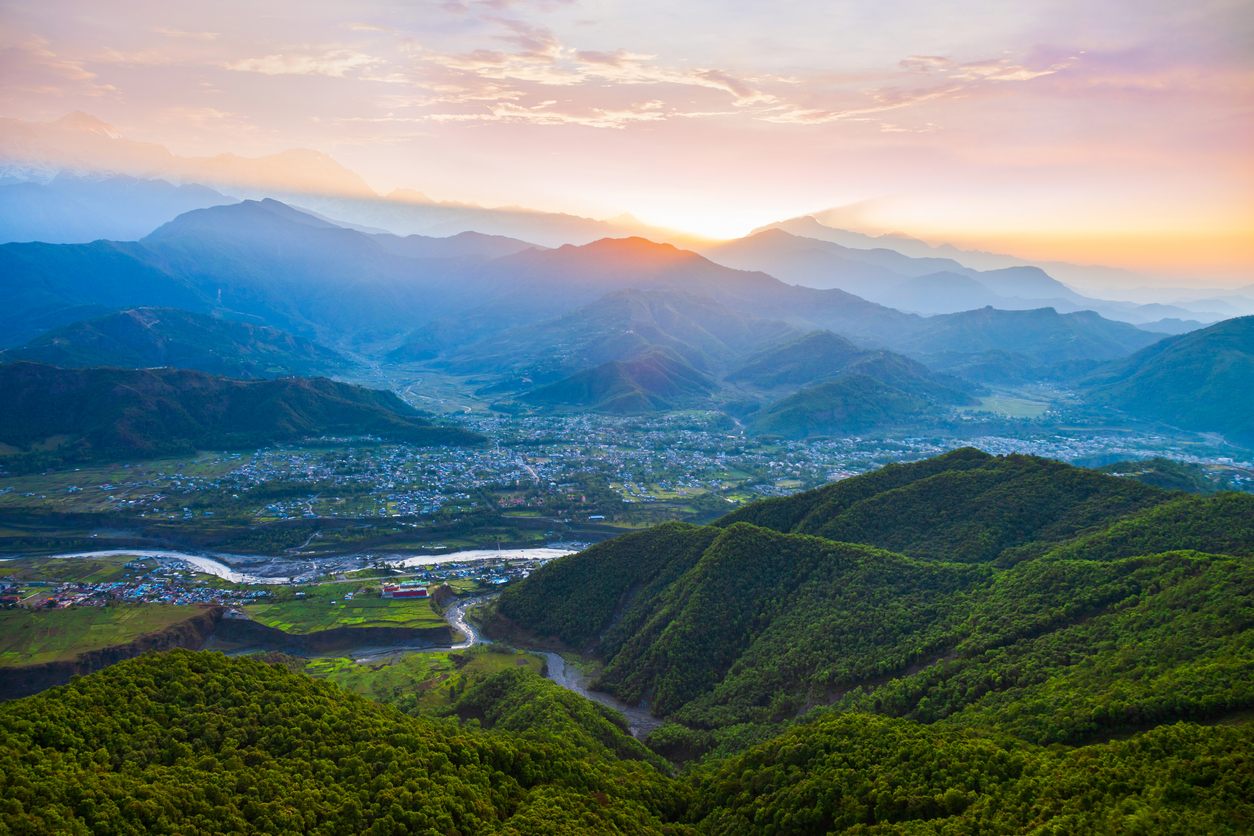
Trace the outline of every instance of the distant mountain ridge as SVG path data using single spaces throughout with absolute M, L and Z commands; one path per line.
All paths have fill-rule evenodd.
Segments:
M 0 184 L 0 243 L 11 242 L 78 243 L 103 239 L 122 241 L 138 240 L 173 218 L 190 210 L 232 203 L 236 200 L 204 186 L 194 184 L 176 185 L 163 181 L 120 176 L 106 177 L 88 177 L 60 174 L 47 183 L 29 182 Z
M 809 218 L 782 222 L 756 230 L 744 238 L 702 247 L 702 251 L 714 260 L 737 268 L 761 270 L 787 281 L 822 288 L 838 287 L 880 304 L 919 314 L 946 314 L 989 306 L 1006 310 L 1053 307 L 1064 313 L 1091 309 L 1111 318 L 1140 325 L 1172 317 L 1181 319 L 1222 318 L 1220 314 L 1163 304 L 1144 305 L 1091 298 L 1080 294 L 1036 266 L 1005 260 L 974 270 L 961 260 L 962 251 L 952 251 L 957 258 L 938 257 L 935 253 L 951 251 L 907 246 L 911 240 L 888 236 L 883 239 L 828 228 Z M 902 251 L 884 248 L 885 243 L 902 245 Z
M 171 307 L 258 322 L 332 346 L 404 362 L 495 365 L 496 380 L 485 384 L 520 391 L 526 377 L 537 387 L 594 365 L 625 359 L 654 345 L 677 353 L 696 369 L 717 377 L 732 371 L 752 353 L 815 329 L 833 331 L 866 347 L 907 353 L 926 363 L 953 369 L 988 351 L 1008 351 L 1013 373 L 1033 375 L 1052 363 L 1108 359 L 1128 354 L 1161 337 L 1093 314 L 1058 315 L 1052 311 L 976 311 L 932 318 L 906 314 L 845 292 L 792 286 L 764 273 L 729 269 L 690 251 L 637 238 L 603 240 L 545 251 L 515 240 L 472 234 L 439 239 L 371 234 L 344 228 L 271 199 L 198 210 L 183 215 L 138 242 L 65 245 L 11 244 L 0 246 L 0 337 L 18 345 L 53 327 L 117 310 L 145 306 Z M 666 304 L 641 303 L 639 294 L 670 295 Z M 568 318 L 583 307 L 591 317 L 584 323 Z M 580 365 L 557 362 L 588 350 Z M 544 334 L 549 323 L 561 325 L 562 335 Z
M 450 236 L 468 231 L 526 239 L 547 246 L 590 242 L 600 238 L 643 233 L 653 237 L 682 236 L 624 217 L 602 220 L 561 213 L 507 207 L 497 208 L 435 201 L 414 190 L 398 190 L 386 198 L 378 195 L 361 177 L 322 152 L 305 149 L 292 149 L 256 158 L 227 153 L 208 157 L 183 157 L 160 145 L 128 139 L 102 120 L 78 111 L 46 123 L 0 117 L 0 168 L 7 169 L 8 179 L 43 184 L 59 173 L 84 177 L 117 176 L 165 180 L 178 184 L 198 184 L 246 198 L 273 198 L 295 203 L 351 223 L 403 235 Z M 89 227 L 83 215 L 73 237 L 55 236 L 57 240 L 92 240 L 111 236 L 112 220 L 97 214 Z M 64 199 L 48 212 L 64 216 L 73 203 Z M 145 231 L 120 237 L 131 240 L 154 228 L 150 225 Z M 170 213 L 157 221 L 170 220 L 176 213 Z

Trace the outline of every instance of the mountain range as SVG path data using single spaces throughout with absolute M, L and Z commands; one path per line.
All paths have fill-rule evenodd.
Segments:
M 752 416 L 750 428 L 756 434 L 801 438 L 816 436 L 843 436 L 915 422 L 926 423 L 944 415 L 954 406 L 974 404 L 973 387 L 967 382 L 936 372 L 902 355 L 882 351 L 863 353 L 834 368 L 824 381 L 804 386 Z
M 910 340 L 930 320 L 871 303 L 846 292 L 791 286 L 763 273 L 732 270 L 684 250 L 639 239 L 608 239 L 584 246 L 544 250 L 494 238 L 459 239 L 456 257 L 448 257 L 450 245 L 434 245 L 427 239 L 370 234 L 344 228 L 270 200 L 193 211 L 160 228 L 139 242 L 66 245 L 11 244 L 0 247 L 0 261 L 5 267 L 6 317 L 26 320 L 46 309 L 165 304 L 142 297 L 159 294 L 183 302 L 176 306 L 201 311 L 217 306 L 261 318 L 268 324 L 306 334 L 327 331 L 339 335 L 434 322 L 453 315 L 470 324 L 460 339 L 465 344 L 508 325 L 541 322 L 621 290 L 669 290 L 705 296 L 740 314 L 827 329 L 894 349 Z M 101 270 L 110 271 L 108 288 L 84 278 Z M 1090 326 L 1100 330 L 1121 329 L 1101 318 L 1089 318 Z M 130 275 L 161 287 L 136 286 Z
M 479 379 L 483 396 L 544 409 L 655 410 L 680 405 L 726 406 L 757 431 L 796 436 L 894 424 L 970 402 L 982 385 L 1075 380 L 1155 345 L 1163 336 L 1086 311 L 980 309 L 929 316 L 908 314 L 837 289 L 825 290 L 786 284 L 765 273 L 732 269 L 675 246 L 628 237 L 547 250 L 516 239 L 465 233 L 443 239 L 364 232 L 346 228 L 271 199 L 192 210 L 136 242 L 0 244 L 0 326 L 11 357 L 64 365 L 177 366 L 242 377 L 349 372 L 335 354 L 347 352 L 368 362 L 410 363 Z M 1199 409 L 1233 410 L 1233 400 L 1221 394 L 1224 384 L 1202 394 Z M 1241 433 L 1237 424 L 1175 420 L 1175 426 Z M 837 381 L 849 360 L 880 351 L 879 359 Z M 1205 364 L 1211 342 L 1204 330 L 1186 342 Z M 1004 280 L 1032 284 L 1050 279 L 1022 268 Z M 136 318 L 139 308 L 166 308 L 161 317 Z M 1156 365 L 1160 354 L 1149 351 L 1141 362 Z M 1093 383 L 1093 398 L 1112 405 Z M 827 334 L 794 345 L 815 330 Z M 1127 415 L 1151 417 L 1132 407 Z
M 813 259 L 816 241 L 836 244 L 862 268 L 871 263 L 890 271 L 899 291 L 880 298 L 865 287 L 852 291 L 871 300 L 919 312 L 953 312 L 956 301 L 971 307 L 1056 307 L 1061 311 L 1092 309 L 1110 317 L 1176 334 L 1186 327 L 1172 321 L 1201 324 L 1254 311 L 1254 293 L 1239 298 L 1235 306 L 1220 298 L 1225 292 L 1181 294 L 1196 297 L 1176 304 L 1135 304 L 1080 296 L 1065 286 L 1024 290 L 990 275 L 977 275 L 975 284 L 944 275 L 925 283 L 900 284 L 899 280 L 940 272 L 962 275 L 1044 271 L 1074 285 L 1131 288 L 1139 279 L 1125 271 L 1056 262 L 1033 264 L 1017 257 L 926 243 L 902 234 L 870 235 L 831 226 L 842 218 L 838 211 L 791 218 L 756 229 L 745 240 L 754 242 L 762 231 L 781 230 L 806 240 L 800 265 L 790 258 L 768 263 L 732 263 L 735 244 L 719 245 L 641 222 L 628 215 L 602 220 L 516 207 L 491 208 L 434 199 L 413 189 L 398 189 L 383 197 L 375 193 L 361 178 L 322 153 L 297 149 L 254 159 L 228 154 L 196 158 L 178 156 L 161 146 L 128 139 L 107 123 L 85 113 L 72 113 L 49 123 L 0 118 L 0 184 L 32 186 L 24 192 L 43 208 L 22 218 L 21 203 L 9 214 L 0 190 L 0 220 L 11 219 L 15 229 L 0 221 L 0 240 L 85 241 L 105 238 L 136 239 L 177 213 L 158 218 L 144 209 L 163 188 L 206 189 L 245 198 L 277 198 L 362 230 L 444 237 L 470 230 L 526 240 L 541 245 L 584 244 L 608 237 L 638 236 L 702 249 L 707 254 L 726 245 L 729 265 L 760 270 L 792 282 L 792 269 L 801 268 L 818 287 L 850 287 L 832 282 L 842 269 L 822 269 Z M 96 182 L 94 199 L 80 200 L 75 189 L 50 189 L 59 177 Z M 196 199 L 202 206 L 223 201 L 207 194 Z M 917 274 L 916 268 L 929 264 L 934 268 Z
M 972 269 L 954 259 L 934 255 L 908 256 L 897 250 L 884 248 L 879 240 L 852 235 L 857 247 L 838 243 L 832 239 L 850 240 L 851 236 L 823 226 L 810 218 L 761 229 L 742 238 L 701 248 L 703 252 L 716 261 L 742 269 L 761 270 L 789 282 L 820 288 L 839 288 L 884 305 L 921 314 L 953 313 L 984 307 L 1013 310 L 1051 306 L 1061 312 L 1091 310 L 1116 319 L 1137 324 L 1152 324 L 1163 331 L 1178 327 L 1162 320 L 1192 321 L 1201 318 L 1211 321 L 1223 318 L 1223 314 L 1160 304 L 1140 305 L 1090 298 L 1079 294 L 1038 267 L 1024 264 L 981 270 Z

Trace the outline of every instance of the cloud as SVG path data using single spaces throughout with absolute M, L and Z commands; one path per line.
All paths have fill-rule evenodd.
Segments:
M 50 42 L 40 36 L 29 36 L 17 42 L 0 43 L 0 77 L 4 78 L 3 90 L 7 93 L 21 92 L 60 96 L 75 92 L 95 96 L 112 94 L 118 92 L 114 86 L 100 82 L 96 73 L 90 70 L 80 61 L 62 57 L 52 50 Z
M 946 57 L 930 55 L 915 55 L 899 61 L 900 68 L 910 73 L 939 75 L 947 78 L 966 81 L 1027 81 L 1054 74 L 1071 66 L 1078 60 L 1078 55 L 1069 55 L 1059 60 L 1037 67 L 1030 67 L 1005 57 L 962 63 L 957 63 Z
M 307 47 L 300 50 L 272 54 L 260 57 L 243 59 L 226 63 L 226 69 L 270 75 L 303 75 L 345 78 L 357 71 L 377 67 L 384 63 L 380 58 L 348 48 L 331 48 L 311 52 Z
M 580 112 L 559 108 L 557 102 L 550 100 L 531 106 L 505 102 L 494 104 L 485 112 L 449 113 L 438 113 L 426 115 L 425 120 L 440 122 L 517 122 L 541 125 L 571 125 L 595 128 L 622 129 L 633 123 L 655 121 L 666 118 L 663 102 L 652 101 L 621 109 L 594 108 Z
M 220 37 L 220 33 L 209 31 L 190 31 L 174 28 L 161 26 L 153 27 L 152 31 L 168 38 L 202 41 L 215 41 Z

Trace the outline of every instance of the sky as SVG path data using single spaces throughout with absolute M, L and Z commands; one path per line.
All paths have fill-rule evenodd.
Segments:
M 628 212 L 647 222 L 711 236 L 737 236 L 762 223 L 836 207 L 847 226 L 1038 258 L 1121 266 L 1159 275 L 1231 283 L 1254 283 L 1254 4 L 1247 0 L 1015 0 L 873 0 L 717 0 L 361 0 L 220 0 L 214 3 L 141 0 L 4 0 L 0 7 L 0 116 L 47 121 L 77 109 L 101 118 L 128 137 L 163 144 L 179 155 L 264 154 L 291 148 L 319 149 L 360 174 L 380 193 L 409 187 L 437 199 L 569 211 L 603 218 Z

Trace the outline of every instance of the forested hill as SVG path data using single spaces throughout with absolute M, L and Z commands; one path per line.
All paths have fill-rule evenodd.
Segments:
M 496 629 L 545 636 L 604 660 L 600 686 L 630 702 L 647 701 L 654 713 L 677 722 L 666 734 L 688 751 L 737 748 L 821 706 L 866 710 L 952 726 L 995 728 L 1035 742 L 1084 742 L 1181 719 L 1219 719 L 1254 708 L 1254 516 L 1254 497 L 1240 494 L 1189 496 L 1026 456 L 991 457 L 970 449 L 923 462 L 891 467 L 795 497 L 755 504 L 710 527 L 671 524 L 611 541 L 550 564 L 501 596 Z
M 111 457 L 141 457 L 186 452 L 197 449 L 230 449 L 328 435 L 370 435 L 422 444 L 464 444 L 480 442 L 482 437 L 459 428 L 436 426 L 391 393 L 320 378 L 286 378 L 275 380 L 243 381 L 176 369 L 133 370 L 112 368 L 62 369 L 34 363 L 0 364 L 0 447 L 8 466 L 20 466 L 22 462 L 78 461 Z
M 1249 763 L 1254 726 L 1176 724 L 1121 740 L 1075 748 L 1044 748 L 1007 738 L 852 712 L 824 715 L 730 758 L 713 759 L 675 777 L 616 729 L 599 707 L 525 671 L 507 671 L 473 686 L 452 708 L 469 722 L 423 715 L 412 717 L 279 666 L 217 654 L 177 651 L 127 661 L 42 694 L 0 706 L 0 831 L 52 833 L 137 832 L 635 834 L 890 832 L 1072 832 L 1241 833 L 1254 825 Z
M 26 345 L 0 353 L 0 362 L 28 361 L 70 368 L 99 367 L 148 368 L 163 366 L 190 369 L 228 377 L 255 378 L 328 374 L 347 369 L 351 364 L 345 357 L 303 338 L 267 326 L 231 321 L 171 308 L 139 308 L 115 312 L 94 320 L 81 321 L 47 332 Z
M 1169 495 L 1150 486 L 1041 458 L 1019 455 L 996 457 L 972 448 L 963 448 L 940 456 L 910 464 L 891 464 L 879 470 L 812 491 L 750 504 L 715 523 L 724 527 L 743 521 L 786 533 L 811 534 L 834 540 L 869 544 L 926 559 L 965 562 L 984 562 L 1011 556 L 1006 551 L 1017 546 L 1055 542 L 1166 500 Z
M 123 832 L 246 833 L 494 833 L 655 832 L 682 813 L 680 788 L 647 762 L 595 756 L 555 735 L 528 737 L 479 731 L 450 720 L 414 718 L 284 668 L 215 654 L 179 651 L 124 662 L 60 688 L 0 706 L 0 831 L 56 833 Z

